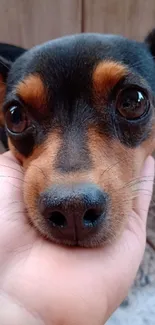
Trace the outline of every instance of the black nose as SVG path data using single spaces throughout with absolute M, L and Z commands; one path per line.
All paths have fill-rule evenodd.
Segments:
M 71 186 L 69 185 L 54 186 L 50 188 L 41 194 L 39 202 L 39 208 L 41 213 L 48 224 L 48 228 L 54 237 L 60 240 L 67 241 L 77 241 L 85 239 L 89 234 L 89 236 L 98 230 L 100 225 L 105 218 L 107 209 L 107 201 L 108 195 L 95 185 L 91 184 L 79 184 Z

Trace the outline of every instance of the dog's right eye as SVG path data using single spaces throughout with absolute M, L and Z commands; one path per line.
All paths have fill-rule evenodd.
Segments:
M 147 96 L 144 93 L 144 92 L 136 88 L 131 87 L 133 88 L 128 88 L 121 91 L 118 96 L 116 103 L 116 108 L 120 115 L 128 120 L 132 120 L 139 119 L 147 113 L 149 109 L 150 105 L 150 103 Z
M 9 131 L 13 133 L 21 133 L 26 130 L 26 128 L 30 125 L 28 117 L 24 109 L 21 104 L 16 104 L 7 110 L 5 114 L 5 118 L 6 126 Z

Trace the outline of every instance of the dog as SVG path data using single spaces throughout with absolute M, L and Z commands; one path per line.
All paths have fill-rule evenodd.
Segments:
M 94 247 L 110 243 L 119 236 L 133 207 L 133 198 L 138 194 L 138 185 L 141 180 L 140 171 L 146 157 L 152 153 L 155 147 L 155 41 L 155 30 L 149 33 L 144 42 L 138 42 L 121 36 L 90 33 L 67 36 L 53 40 L 28 50 L 20 48 L 10 60 L 3 54 L 0 61 L 1 90 L 0 94 L 1 104 L 1 123 L 5 128 L 9 148 L 23 167 L 25 178 L 23 185 L 23 195 L 30 222 L 45 238 L 58 244 L 85 247 Z

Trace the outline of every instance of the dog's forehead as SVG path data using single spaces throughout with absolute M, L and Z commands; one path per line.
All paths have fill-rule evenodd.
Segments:
M 64 151 L 60 154 L 59 161 L 68 161 L 64 153 L 69 157 L 77 157 L 77 152 L 82 153 L 86 152 L 85 145 L 89 140 L 87 136 L 87 130 L 94 125 L 98 132 L 110 139 L 118 136 L 113 120 L 109 93 L 119 81 L 119 78 L 126 76 L 130 72 L 141 78 L 146 86 L 153 91 L 155 91 L 155 72 L 154 61 L 146 45 L 117 36 L 105 36 L 97 34 L 86 34 L 67 37 L 55 40 L 36 47 L 28 51 L 23 55 L 13 64 L 8 77 L 6 103 L 12 104 L 12 100 L 20 100 L 36 122 L 37 133 L 33 137 L 33 145 L 42 143 L 48 134 L 53 132 L 58 129 L 59 132 L 58 137 L 63 137 Z M 131 130 L 131 126 L 124 122 L 121 127 L 123 131 L 119 138 L 122 143 L 132 147 L 139 145 L 148 135 L 148 125 L 144 128 L 134 124 Z M 29 141 L 23 139 L 15 144 L 19 151 L 28 157 L 32 151 L 32 145 L 29 149 L 29 145 L 32 140 L 30 135 Z M 88 160 L 85 155 L 86 164 L 88 164 Z
M 121 64 L 125 64 L 128 68 L 133 70 L 138 73 L 150 83 L 152 82 L 152 76 L 154 69 L 153 60 L 145 44 L 132 41 L 120 36 L 95 34 L 81 34 L 79 35 L 69 36 L 54 40 L 32 49 L 27 52 L 13 64 L 10 78 L 12 83 L 16 83 L 18 79 L 22 79 L 27 75 L 38 72 L 44 80 L 45 84 L 59 87 L 62 83 L 64 84 L 68 80 L 72 83 L 76 82 L 83 86 L 90 83 L 93 69 L 100 61 L 107 60 L 111 60 Z

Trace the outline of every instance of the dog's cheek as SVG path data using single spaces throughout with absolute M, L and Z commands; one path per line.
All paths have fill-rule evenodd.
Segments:
M 155 150 L 155 122 L 154 124 L 155 116 L 155 112 L 152 118 L 153 122 L 152 129 L 151 129 L 149 137 L 143 142 L 140 148 L 141 149 L 142 147 L 144 157 L 144 161 L 145 160 L 147 156 L 152 155 L 152 154 Z
M 94 239 L 92 237 L 92 243 L 101 243 L 110 242 L 120 234 L 132 209 L 132 188 L 127 186 L 127 185 L 133 178 L 135 174 L 135 152 L 129 148 L 127 149 L 123 146 L 116 140 L 112 140 L 104 138 L 98 135 L 96 130 L 94 134 L 92 129 L 89 138 L 89 146 L 93 163 L 92 179 L 95 184 L 102 188 L 104 192 L 108 194 L 109 200 L 107 207 L 107 213 L 103 223 L 102 223 L 98 232 Z
M 50 186 L 52 185 L 56 178 L 54 167 L 54 163 L 57 152 L 57 148 L 59 144 L 57 140 L 53 135 L 52 139 L 47 141 L 38 147 L 35 148 L 31 156 L 25 159 L 23 164 L 25 171 L 25 179 L 23 191 L 24 191 L 24 200 L 30 217 L 33 223 L 37 224 L 41 223 L 41 218 L 38 207 L 38 202 L 41 191 L 42 192 Z
M 38 204 L 37 204 L 39 197 L 40 193 L 45 190 L 48 186 L 48 175 L 46 171 L 47 166 L 46 163 L 45 159 L 46 155 L 42 154 L 42 150 L 41 148 L 37 148 L 29 158 L 25 160 L 23 165 L 25 170 L 25 180 L 23 190 L 24 196 L 24 200 L 29 214 L 31 218 L 35 218 L 39 213 L 38 208 Z M 48 173 L 50 173 L 49 171 L 48 169 Z
M 28 213 L 28 214 L 33 224 L 34 222 L 34 218 L 39 217 L 39 215 L 37 207 L 37 202 L 39 198 L 39 194 L 45 187 L 45 181 L 43 176 L 41 172 L 39 171 L 37 171 L 37 178 L 36 175 L 36 170 L 30 166 L 26 169 L 24 183 L 23 192 L 24 200 Z
M 132 192 L 131 188 L 125 185 L 127 183 L 122 180 L 121 180 L 118 184 L 114 178 L 113 181 L 111 176 L 111 184 L 106 189 L 106 184 L 104 187 L 109 196 L 109 203 L 107 216 L 102 226 L 103 238 L 109 243 L 110 243 L 119 236 L 122 232 L 125 226 L 128 217 L 132 210 Z
M 142 146 L 143 152 L 144 150 L 143 156 L 144 154 L 144 160 L 148 157 L 146 156 L 152 155 L 155 150 L 155 127 L 154 130 L 153 130 L 149 139 L 145 141 L 143 145 Z
M 39 158 L 33 160 L 29 165 L 25 172 L 25 180 L 23 190 L 24 201 L 26 206 L 30 223 L 45 237 L 51 239 L 53 239 L 52 234 L 51 234 L 45 219 L 44 218 L 41 214 L 39 208 L 39 203 L 40 193 L 47 189 L 52 183 L 52 178 L 55 179 L 54 175 L 51 170 L 47 175 L 46 171 L 46 167 L 44 170 L 41 163 L 42 159 L 42 157 L 37 157 Z
M 115 193 L 111 193 L 111 220 L 113 227 L 113 231 L 116 237 L 117 236 L 122 232 L 122 230 L 126 223 L 128 217 L 132 210 L 132 191 L 130 188 L 126 188 L 124 185 L 121 190 Z
M 152 133 L 150 137 L 138 147 L 135 151 L 134 156 L 134 160 L 133 164 L 134 168 L 134 177 L 140 177 L 141 173 L 141 171 L 143 167 L 145 161 L 148 156 L 153 154 L 155 150 L 155 134 Z

